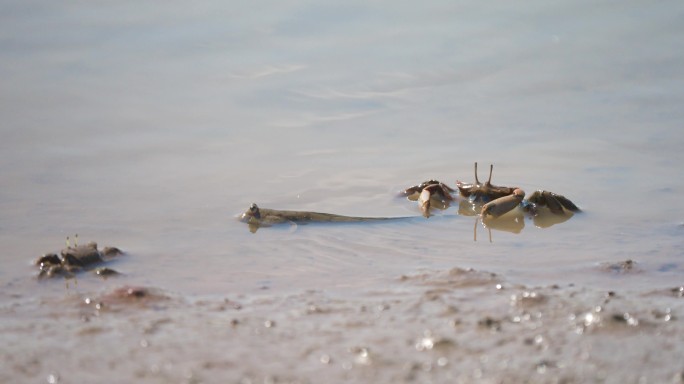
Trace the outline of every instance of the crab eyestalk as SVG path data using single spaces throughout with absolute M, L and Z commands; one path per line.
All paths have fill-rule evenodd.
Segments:
M 491 181 L 493 170 L 493 164 L 490 164 L 490 171 L 488 180 L 486 185 L 491 185 Z
M 464 183 L 460 181 L 457 181 L 457 186 L 461 195 L 468 198 L 472 201 L 479 201 L 486 202 L 513 194 L 513 192 L 517 187 L 494 186 L 491 182 L 493 171 L 493 164 L 490 165 L 490 173 L 488 179 L 485 183 L 480 183 L 477 173 L 477 163 L 475 163 L 475 175 L 476 179 L 474 184 Z
M 494 200 L 486 204 L 482 208 L 481 214 L 484 218 L 484 216 L 490 215 L 494 217 L 498 217 L 512 210 L 518 206 L 523 200 L 525 196 L 525 192 L 522 189 L 518 188 L 513 191 L 513 194 L 502 197 Z
M 479 181 L 477 166 L 478 168 L 477 162 L 474 163 L 475 179 L 475 184 L 479 186 L 481 185 Z M 493 164 L 490 164 L 490 171 L 487 183 L 484 185 L 491 185 L 491 182 L 493 170 Z

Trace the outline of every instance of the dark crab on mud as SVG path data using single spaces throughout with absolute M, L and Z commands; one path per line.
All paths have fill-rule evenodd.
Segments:
M 97 267 L 112 258 L 124 253 L 116 247 L 104 247 L 100 251 L 94 241 L 84 245 L 77 245 L 78 237 L 76 234 L 73 246 L 67 236 L 66 248 L 62 249 L 59 255 L 55 253 L 48 253 L 37 259 L 35 263 L 40 269 L 38 278 L 61 276 L 68 278 L 74 277 L 75 273 L 85 270 L 89 270 L 94 269 L 96 274 L 105 277 L 119 273 L 107 267 Z

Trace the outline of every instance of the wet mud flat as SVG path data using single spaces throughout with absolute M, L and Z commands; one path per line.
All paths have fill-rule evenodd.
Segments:
M 641 292 L 609 291 L 571 286 L 530 287 L 508 283 L 504 277 L 488 272 L 455 268 L 441 271 L 426 270 L 388 280 L 385 289 L 341 297 L 317 290 L 285 294 L 271 292 L 205 297 L 187 297 L 147 287 L 120 286 L 93 293 L 69 291 L 65 294 L 46 291 L 48 286 L 38 286 L 33 294 L 2 293 L 0 316 L 0 382 L 78 382 L 213 383 L 424 382 L 545 383 L 621 382 L 684 383 L 684 286 L 666 287 Z M 605 266 L 605 273 L 614 273 L 614 266 Z M 620 279 L 630 279 L 627 271 Z

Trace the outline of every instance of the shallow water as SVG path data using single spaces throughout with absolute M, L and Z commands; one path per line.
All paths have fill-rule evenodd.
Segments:
M 326 5 L 302 1 L 242 5 L 182 3 L 163 8 L 122 1 L 94 4 L 5 2 L 0 13 L 1 136 L 0 149 L 0 283 L 11 292 L 35 289 L 31 261 L 43 252 L 60 250 L 66 237 L 78 233 L 80 238 L 123 248 L 130 254 L 114 264 L 124 275 L 117 283 L 145 284 L 188 295 L 315 288 L 338 293 L 371 290 L 402 274 L 425 268 L 475 267 L 501 273 L 524 284 L 568 283 L 629 289 L 680 284 L 684 275 L 683 133 L 684 71 L 684 7 L 680 2 L 562 3 L 531 2 L 522 7 L 504 2 L 487 5 L 433 1 L 416 7 L 360 2 Z M 538 229 L 529 220 L 520 234 L 493 230 L 491 244 L 483 227 L 473 242 L 474 217 L 458 216 L 454 207 L 428 220 L 419 218 L 388 224 L 282 226 L 251 232 L 235 218 L 253 202 L 269 208 L 319 211 L 362 216 L 420 216 L 417 205 L 394 196 L 399 190 L 427 179 L 473 181 L 472 162 L 480 161 L 482 179 L 488 164 L 495 163 L 493 182 L 517 185 L 529 192 L 541 187 L 571 197 L 585 212 L 551 228 Z M 599 263 L 634 259 L 643 272 L 626 282 L 595 271 Z M 77 283 L 85 289 L 101 284 L 85 278 Z

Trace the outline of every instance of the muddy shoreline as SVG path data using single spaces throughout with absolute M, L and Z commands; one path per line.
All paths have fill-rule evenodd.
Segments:
M 455 268 L 441 271 L 427 270 L 389 279 L 385 288 L 341 297 L 319 289 L 283 294 L 267 290 L 254 294 L 230 294 L 208 297 L 186 296 L 149 287 L 119 286 L 89 293 L 72 288 L 66 294 L 47 290 L 48 286 L 38 284 L 33 294 L 2 293 L 0 333 L 4 347 L 0 361 L 0 382 L 93 382 L 279 383 L 339 382 L 485 382 L 489 383 L 684 382 L 683 346 L 684 287 L 674 286 L 636 292 L 553 285 L 535 288 L 511 283 L 497 274 L 469 269 Z M 605 273 L 615 274 L 615 265 L 604 265 Z M 628 271 L 618 278 L 630 279 Z

